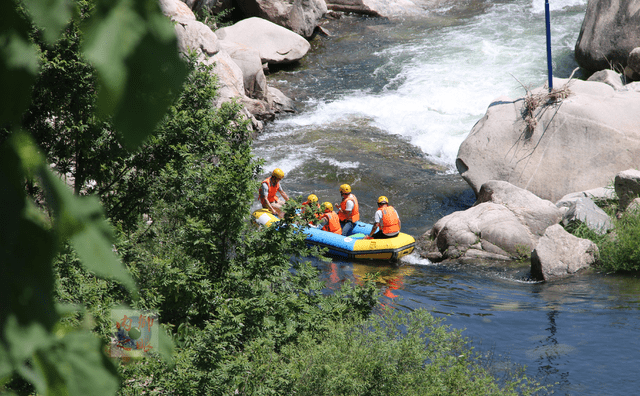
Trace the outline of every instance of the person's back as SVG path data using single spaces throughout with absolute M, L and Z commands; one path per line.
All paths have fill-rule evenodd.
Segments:
M 374 224 L 368 238 L 380 239 L 396 237 L 399 233 L 401 228 L 401 222 L 398 214 L 394 207 L 388 205 L 389 199 L 385 196 L 380 196 L 378 199 L 378 209 L 375 214 L 374 219 Z

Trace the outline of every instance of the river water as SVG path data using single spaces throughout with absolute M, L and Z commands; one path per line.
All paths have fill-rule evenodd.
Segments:
M 372 221 L 378 195 L 386 195 L 401 215 L 403 232 L 419 237 L 444 215 L 470 206 L 476 197 L 455 170 L 455 159 L 460 144 L 494 99 L 503 95 L 513 98 L 523 96 L 525 89 L 545 85 L 547 76 L 544 0 L 521 0 L 485 1 L 458 1 L 454 6 L 430 11 L 414 19 L 392 20 L 349 16 L 327 23 L 324 28 L 332 35 L 315 37 L 310 53 L 294 68 L 271 71 L 268 82 L 296 100 L 298 113 L 271 122 L 254 143 L 254 154 L 265 160 L 265 172 L 279 166 L 287 173 L 282 185 L 290 196 L 318 195 L 321 201 L 339 202 L 338 185 L 348 182 L 359 199 L 363 221 Z M 541 283 L 529 281 L 527 263 L 491 267 L 479 264 L 435 264 L 410 254 L 399 267 L 385 264 L 338 261 L 318 264 L 330 289 L 349 278 L 358 280 L 380 273 L 379 284 L 386 302 L 405 309 L 426 308 L 464 332 L 478 352 L 491 355 L 495 368 L 526 365 L 526 373 L 553 387 L 553 394 L 574 395 L 627 395 L 640 393 L 640 282 L 636 277 L 585 272 L 567 279 Z M 572 55 L 586 8 L 586 0 L 553 0 L 551 6 L 551 32 L 554 76 L 567 78 L 577 66 Z

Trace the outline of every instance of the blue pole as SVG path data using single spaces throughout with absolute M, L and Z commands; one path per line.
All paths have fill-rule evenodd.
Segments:
M 548 81 L 549 91 L 553 90 L 553 85 L 552 78 L 553 80 L 552 63 L 551 46 L 550 23 L 549 1 L 545 0 L 545 9 L 546 31 L 547 57 L 548 75 Z

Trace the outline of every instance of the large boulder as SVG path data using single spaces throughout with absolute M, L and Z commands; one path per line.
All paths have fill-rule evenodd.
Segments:
M 174 28 L 176 33 L 178 44 L 178 48 L 181 53 L 187 53 L 190 51 L 195 51 L 200 59 L 204 59 L 208 57 L 216 55 L 220 50 L 220 46 L 218 38 L 210 28 L 206 25 L 188 17 L 179 16 L 171 18 L 175 23 Z
M 268 96 L 268 87 L 262 64 L 260 55 L 258 50 L 247 46 L 230 41 L 221 40 L 220 45 L 229 55 L 242 71 L 245 92 L 247 96 L 256 99 L 266 100 Z
M 246 17 L 259 17 L 291 30 L 296 33 L 306 38 L 308 38 L 312 36 L 320 20 L 327 13 L 327 6 L 324 0 L 236 0 L 236 4 Z
M 178 40 L 178 50 L 183 53 L 195 51 L 198 62 L 208 65 L 212 65 L 212 73 L 217 76 L 219 85 L 218 96 L 213 105 L 220 107 L 222 103 L 235 100 L 244 105 L 242 112 L 251 120 L 254 129 L 262 130 L 264 120 L 271 120 L 275 117 L 275 113 L 292 111 L 293 107 L 290 100 L 279 91 L 270 94 L 263 68 L 262 59 L 258 49 L 232 41 L 223 41 L 206 25 L 196 20 L 190 8 L 184 3 L 177 0 L 160 0 L 160 4 L 163 11 L 174 22 L 174 26 Z
M 567 232 L 561 225 L 554 225 L 547 228 L 544 234 L 539 240 L 537 245 L 531 256 L 531 274 L 533 278 L 541 280 L 547 280 L 566 276 L 577 272 L 594 264 L 598 257 L 598 248 L 592 241 L 576 237 Z
M 307 53 L 310 48 L 309 42 L 301 36 L 287 29 L 261 18 L 251 17 L 238 22 L 231 26 L 216 30 L 216 34 L 219 39 L 236 43 L 253 48 L 259 51 L 262 62 L 266 62 L 270 64 L 281 64 L 292 63 L 298 61 Z
M 629 54 L 626 67 L 625 66 L 624 73 L 626 78 L 632 81 L 636 81 L 640 80 L 640 47 L 635 47 Z
M 478 121 L 460 147 L 456 163 L 459 172 L 477 194 L 482 185 L 490 180 L 502 180 L 530 191 L 540 197 L 554 202 L 570 192 L 587 190 L 608 185 L 617 173 L 626 169 L 640 167 L 640 95 L 634 91 L 617 91 L 605 83 L 576 80 L 554 79 L 555 94 L 560 97 L 556 102 L 547 102 L 547 89 L 534 90 L 526 97 L 515 100 L 500 98 L 490 104 L 485 116 Z M 536 98 L 540 101 L 531 118 L 525 117 L 525 104 Z
M 194 14 L 189 6 L 182 2 L 177 0 L 159 0 L 160 7 L 164 15 L 171 17 L 176 17 L 189 19 L 194 20 L 196 19 Z
M 433 261 L 440 261 L 446 259 L 475 259 L 479 258 L 508 260 L 528 256 L 548 227 L 559 222 L 562 218 L 562 213 L 552 202 L 540 199 L 530 192 L 501 181 L 490 181 L 483 185 L 474 206 L 464 211 L 455 212 L 437 221 L 418 243 L 422 255 Z
M 633 169 L 628 169 L 617 174 L 614 180 L 614 188 L 619 200 L 619 206 L 621 211 L 624 211 L 634 199 L 640 197 L 640 171 Z
M 608 68 L 623 70 L 626 65 L 629 52 L 640 44 L 640 0 L 589 0 L 581 29 L 575 48 L 575 58 L 579 65 L 591 73 Z
M 573 199 L 562 199 L 555 205 L 563 211 L 563 218 L 562 223 L 565 227 L 572 223 L 577 222 L 581 223 L 598 234 L 603 235 L 614 227 L 612 221 L 606 212 L 596 205 L 594 201 L 587 197 L 582 197 Z

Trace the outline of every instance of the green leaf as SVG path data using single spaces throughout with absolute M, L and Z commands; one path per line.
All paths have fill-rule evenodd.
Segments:
M 98 100 L 98 109 L 102 115 L 113 115 L 113 121 L 116 128 L 123 136 L 125 145 L 133 149 L 146 139 L 152 133 L 179 91 L 186 76 L 186 66 L 178 54 L 174 29 L 169 19 L 163 16 L 156 0 L 143 0 L 136 2 L 132 0 L 119 0 L 114 7 L 112 1 L 102 0 L 97 6 L 87 28 L 84 43 L 85 54 L 97 71 L 99 83 Z
M 39 68 L 37 51 L 35 46 L 29 41 L 29 25 L 18 11 L 14 1 L 0 1 L 0 90 L 5 93 L 0 104 L 0 124 L 19 121 L 21 116 L 26 109 L 29 103 L 32 84 Z
M 54 210 L 55 218 L 54 228 L 60 237 L 61 241 L 69 239 L 85 268 L 99 276 L 111 278 L 120 282 L 134 293 L 136 288 L 132 278 L 123 265 L 116 256 L 112 246 L 113 236 L 112 229 L 105 219 L 103 209 L 98 199 L 94 196 L 82 197 L 74 196 L 69 188 L 55 175 L 48 169 L 42 166 L 41 175 L 47 194 L 47 198 Z
M 120 385 L 116 369 L 103 352 L 101 341 L 94 335 L 84 332 L 72 332 L 65 335 L 54 348 L 37 352 L 35 360 L 36 365 L 47 381 L 47 389 L 46 394 L 57 395 L 86 396 L 115 394 Z
M 27 10 L 34 24 L 43 30 L 43 37 L 48 43 L 53 44 L 59 37 L 60 33 L 69 21 L 72 15 L 72 7 L 73 3 L 69 0 L 21 0 Z

